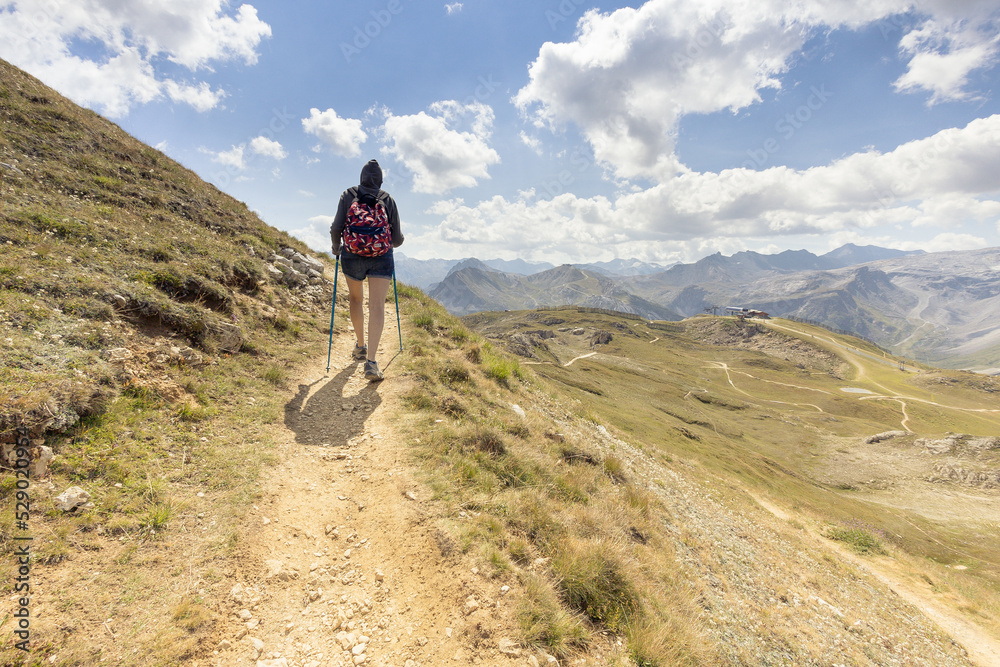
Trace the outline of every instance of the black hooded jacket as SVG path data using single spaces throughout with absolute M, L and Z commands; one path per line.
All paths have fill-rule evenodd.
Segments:
M 363 167 L 359 185 L 349 188 L 342 193 L 334 221 L 331 226 L 332 249 L 334 256 L 339 255 L 348 210 L 355 200 L 359 198 L 374 198 L 382 202 L 385 207 L 390 225 L 393 248 L 398 247 L 404 242 L 404 237 L 401 231 L 398 210 L 395 202 L 391 195 L 380 189 L 383 179 L 383 174 L 380 166 L 374 158 Z

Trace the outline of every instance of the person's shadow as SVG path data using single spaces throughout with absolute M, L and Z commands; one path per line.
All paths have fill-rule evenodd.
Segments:
M 296 434 L 296 442 L 304 445 L 341 447 L 347 446 L 350 440 L 364 432 L 365 422 L 381 403 L 381 397 L 377 391 L 377 383 L 366 382 L 358 392 L 346 395 L 349 380 L 356 374 L 357 365 L 350 365 L 328 381 L 326 376 L 310 384 L 300 384 L 297 393 L 285 406 L 285 425 Z M 310 394 L 315 385 L 325 382 L 315 393 Z

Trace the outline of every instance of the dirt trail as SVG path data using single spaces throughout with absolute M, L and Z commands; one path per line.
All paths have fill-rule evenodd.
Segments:
M 568 367 L 578 360 L 588 358 L 595 356 L 598 352 L 591 352 L 576 357 L 565 363 L 562 367 Z
M 326 358 L 317 361 L 286 406 L 284 424 L 274 427 L 279 459 L 264 486 L 264 499 L 249 513 L 228 600 L 228 614 L 215 655 L 200 665 L 271 667 L 319 667 L 360 664 L 411 667 L 449 664 L 510 665 L 538 664 L 538 659 L 513 645 L 512 595 L 503 589 L 505 582 L 482 577 L 437 524 L 430 495 L 414 477 L 409 450 L 390 425 L 393 414 L 401 410 L 401 396 L 413 382 L 402 373 L 395 319 L 387 318 L 379 360 L 387 379 L 377 385 L 363 380 L 361 364 L 350 359 L 353 335 L 341 329 L 334 339 L 333 368 L 326 375 Z
M 965 648 L 973 662 L 980 667 L 1000 667 L 1000 643 L 972 622 L 967 620 L 935 599 L 928 586 L 919 584 L 908 578 L 897 562 L 889 558 L 875 559 L 863 559 L 835 542 L 825 539 L 813 529 L 808 529 L 811 536 L 817 543 L 837 552 L 840 558 L 867 572 L 906 601 L 919 609 L 955 641 Z M 781 520 L 788 521 L 802 518 L 794 515 L 756 494 L 749 494 L 755 502 Z

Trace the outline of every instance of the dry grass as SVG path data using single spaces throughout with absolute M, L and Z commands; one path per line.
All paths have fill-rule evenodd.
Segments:
M 34 659 L 45 664 L 180 664 L 202 649 L 213 628 L 207 601 L 183 592 L 201 576 L 207 596 L 212 596 L 213 570 L 226 555 L 271 449 L 262 432 L 282 415 L 278 392 L 306 349 L 322 339 L 323 307 L 269 280 L 264 258 L 281 246 L 308 249 L 161 153 L 139 143 L 111 123 L 68 102 L 27 75 L 0 60 L 0 161 L 14 168 L 0 167 L 0 349 L 0 441 L 8 442 L 19 425 L 55 452 L 49 481 L 33 481 L 31 526 L 36 568 L 45 574 L 60 609 L 33 625 Z M 11 476 L 0 474 L 0 549 L 8 551 L 14 530 Z M 52 497 L 74 484 L 90 492 L 92 506 L 66 514 L 52 509 Z M 208 364 L 187 364 L 169 349 L 192 347 Z M 108 350 L 127 347 L 134 355 L 125 368 L 110 362 Z M 0 592 L 11 593 L 11 562 L 0 563 Z M 0 650 L 0 663 L 15 660 L 7 636 Z M 53 621 L 73 615 L 77 627 L 60 629 Z M 101 585 L 88 584 L 83 572 L 102 572 Z M 200 537 L 194 545 L 177 546 L 195 530 Z

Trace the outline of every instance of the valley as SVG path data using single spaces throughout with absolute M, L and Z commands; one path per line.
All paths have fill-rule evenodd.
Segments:
M 658 324 L 562 309 L 554 311 L 478 314 L 465 320 L 484 335 L 502 340 L 511 332 L 551 328 L 555 337 L 537 337 L 535 372 L 560 386 L 579 403 L 581 412 L 611 424 L 653 459 L 682 465 L 737 507 L 757 501 L 781 519 L 828 537 L 845 525 L 878 537 L 893 556 L 865 557 L 868 568 L 902 587 L 914 588 L 962 624 L 997 634 L 1000 570 L 997 518 L 1000 506 L 1000 381 L 966 372 L 943 371 L 887 355 L 871 345 L 809 325 L 784 320 L 746 321 L 706 316 L 675 323 Z M 597 330 L 612 333 L 611 343 L 593 346 L 588 341 Z M 998 654 L 994 645 L 979 664 L 996 664 Z

